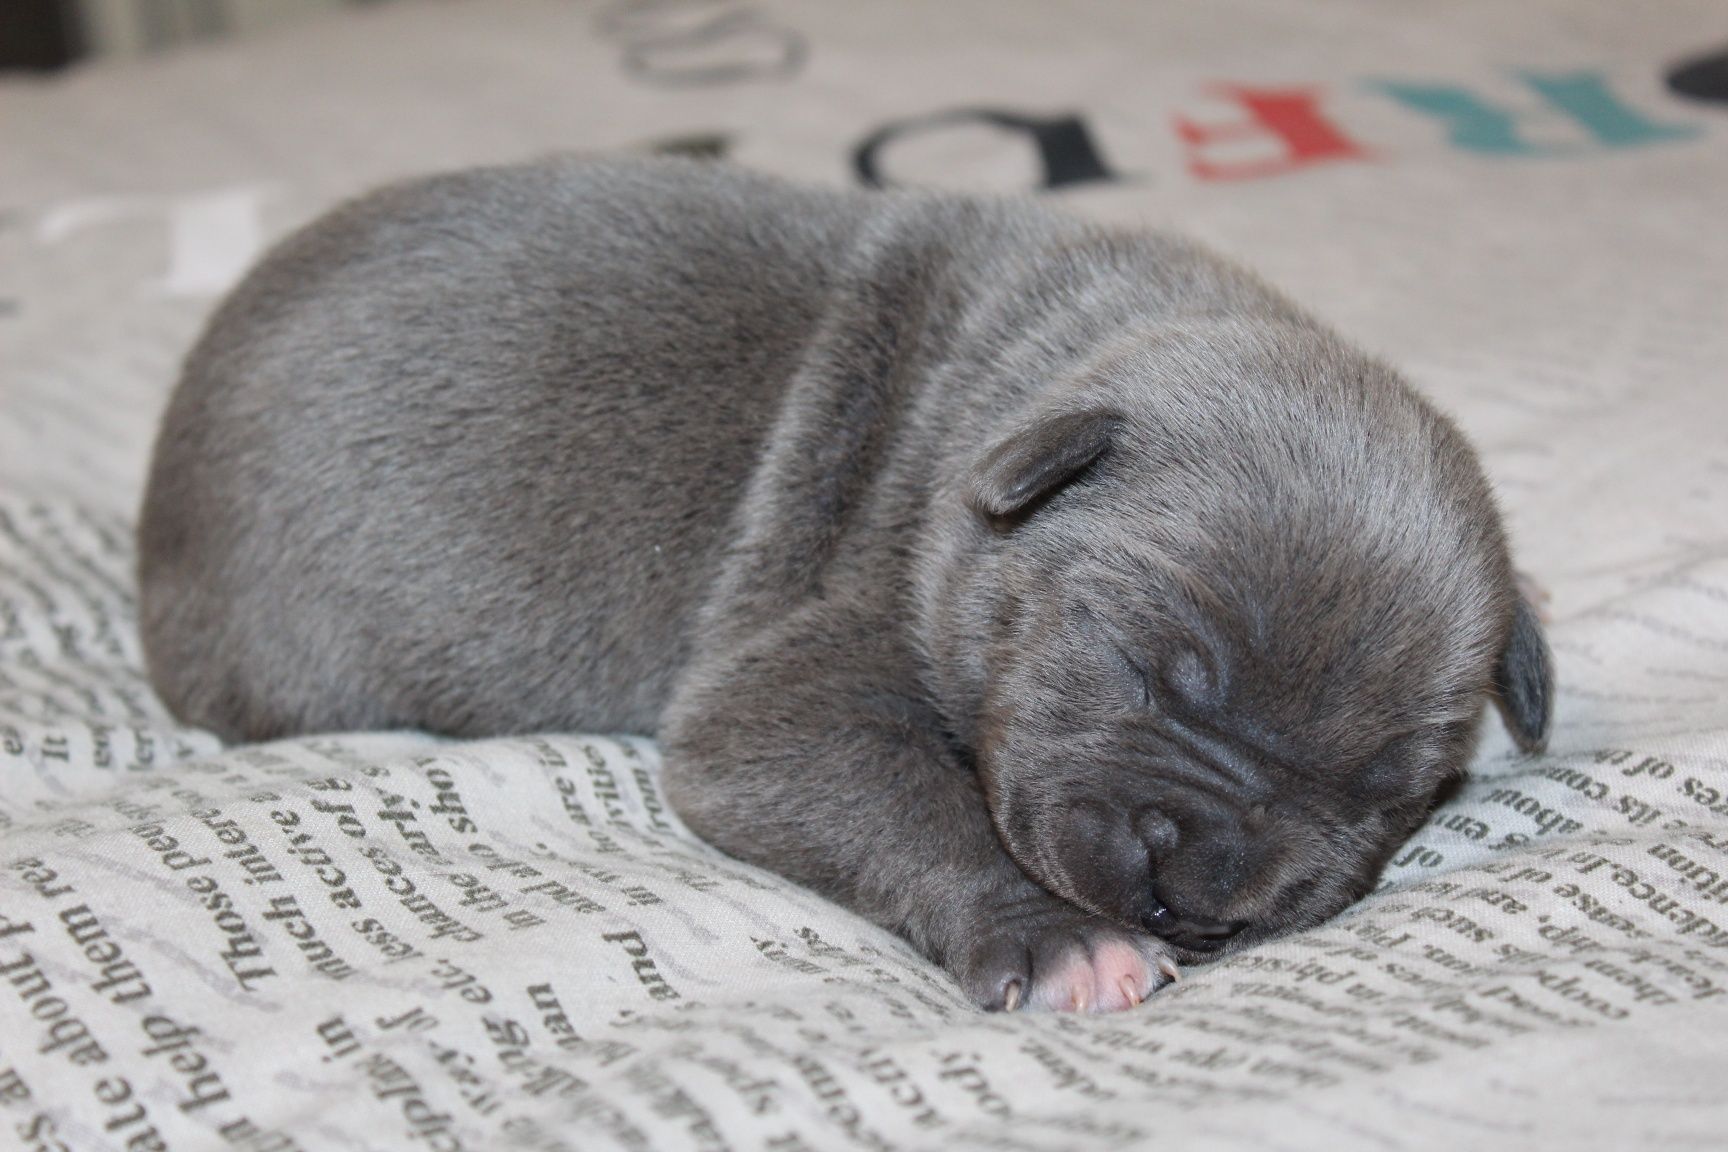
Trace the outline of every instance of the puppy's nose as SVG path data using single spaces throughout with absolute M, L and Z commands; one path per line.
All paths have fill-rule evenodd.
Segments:
M 1245 894 L 1262 887 L 1273 852 L 1261 823 L 1208 795 L 1168 795 L 1156 813 L 1142 812 L 1136 823 L 1150 866 L 1141 919 L 1146 930 L 1179 946 L 1197 952 L 1217 951 L 1247 926 Z

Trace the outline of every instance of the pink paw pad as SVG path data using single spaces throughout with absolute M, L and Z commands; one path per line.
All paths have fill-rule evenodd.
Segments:
M 1173 961 L 1164 956 L 1150 961 L 1141 948 L 1124 939 L 1093 940 L 1089 949 L 1075 948 L 1051 971 L 1038 973 L 1030 996 L 1024 999 L 1025 1006 L 1044 1011 L 1099 1013 L 1120 1011 L 1136 1007 L 1160 987 L 1176 978 L 1178 971 Z

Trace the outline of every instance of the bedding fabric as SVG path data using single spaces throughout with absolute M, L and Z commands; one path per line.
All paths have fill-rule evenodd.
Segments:
M 614 4 L 504 1 L 372 8 L 247 41 L 0 88 L 0 1148 L 922 1149 L 1722 1147 L 1728 1129 L 1728 422 L 1727 13 L 1719 3 L 1535 0 L 1414 6 L 1365 2 L 803 4 L 699 0 Z M 707 153 L 801 179 L 1035 192 L 1100 220 L 1178 227 L 1244 260 L 1405 371 L 1472 434 L 1501 495 L 1522 565 L 1548 587 L 1560 683 L 1552 751 L 1523 759 L 1488 725 L 1470 782 L 1398 856 L 1375 895 L 1324 927 L 1200 968 L 1132 1014 L 1092 1018 L 976 1013 L 943 974 L 882 930 L 693 840 L 662 800 L 650 741 L 571 734 L 458 744 L 410 734 L 336 736 L 233 749 L 176 724 L 148 690 L 135 635 L 130 530 L 155 417 L 200 321 L 264 243 L 343 197 L 400 174 L 569 149 L 657 149 Z

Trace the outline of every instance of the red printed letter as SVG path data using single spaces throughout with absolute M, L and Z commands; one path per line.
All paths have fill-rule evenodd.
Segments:
M 1219 85 L 1211 91 L 1238 104 L 1247 114 L 1246 119 L 1224 124 L 1201 124 L 1181 116 L 1174 121 L 1177 132 L 1190 148 L 1189 164 L 1192 174 L 1203 180 L 1251 179 L 1277 175 L 1322 163 L 1365 158 L 1370 154 L 1319 113 L 1317 88 L 1253 88 Z M 1276 153 L 1228 161 L 1208 157 L 1205 151 L 1246 142 L 1261 154 L 1269 144 Z

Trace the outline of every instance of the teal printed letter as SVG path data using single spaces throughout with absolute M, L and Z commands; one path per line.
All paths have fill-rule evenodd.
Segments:
M 1520 77 L 1552 111 L 1563 115 L 1584 131 L 1591 143 L 1608 148 L 1622 148 L 1694 138 L 1700 131 L 1695 125 L 1654 121 L 1617 99 L 1600 72 L 1584 71 L 1553 74 L 1525 73 Z M 1550 155 L 1568 152 L 1574 148 L 1532 142 L 1520 132 L 1520 122 L 1534 114 L 1516 112 L 1481 99 L 1466 88 L 1452 85 L 1429 85 L 1382 82 L 1375 86 L 1406 106 L 1446 122 L 1449 143 L 1462 150 L 1501 155 Z

